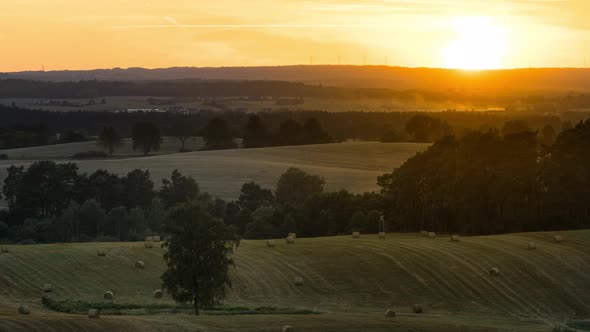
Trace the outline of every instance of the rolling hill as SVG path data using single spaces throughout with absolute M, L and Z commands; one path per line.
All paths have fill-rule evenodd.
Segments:
M 18 331 L 41 326 L 58 330 L 77 326 L 89 330 L 101 328 L 128 330 L 194 330 L 200 328 L 205 331 L 278 331 L 281 325 L 290 324 L 302 331 L 549 331 L 556 325 L 581 324 L 590 317 L 590 230 L 561 232 L 566 242 L 554 243 L 551 238 L 555 233 L 530 233 L 462 238 L 460 242 L 452 242 L 442 235 L 435 239 L 421 237 L 417 234 L 389 234 L 385 240 L 373 235 L 363 235 L 358 240 L 348 236 L 300 239 L 292 246 L 279 241 L 275 248 L 267 248 L 264 241 L 242 241 L 235 255 L 237 268 L 231 270 L 233 285 L 226 303 L 231 306 L 266 306 L 303 308 L 322 312 L 315 315 L 238 315 L 229 319 L 208 315 L 198 318 L 183 314 L 133 315 L 101 318 L 100 323 L 78 315 L 68 315 L 51 312 L 39 306 L 43 283 L 53 283 L 53 297 L 60 300 L 100 301 L 104 290 L 111 289 L 116 293 L 115 303 L 133 303 L 147 305 L 155 303 L 173 303 L 166 295 L 161 301 L 152 298 L 153 290 L 160 287 L 159 277 L 163 270 L 162 249 L 155 247 L 147 250 L 142 243 L 100 243 L 6 246 L 9 252 L 0 254 L 0 331 Z M 28 303 L 34 312 L 29 316 L 15 316 L 17 303 Z M 399 314 L 395 319 L 385 319 L 382 312 L 391 307 Z M 426 312 L 420 315 L 411 313 L 411 304 L 421 304 Z M 142 270 L 134 269 L 135 260 L 145 260 L 146 268 Z M 491 267 L 499 268 L 500 276 L 491 276 L 488 272 Z M 293 284 L 294 277 L 303 277 L 303 287 Z M 107 257 L 97 257 L 96 249 L 107 250 Z M 527 250 L 527 242 L 536 242 L 537 250 Z
M 129 81 L 176 80 L 186 79 L 209 80 L 266 80 L 299 82 L 337 86 L 373 88 L 386 88 L 398 90 L 416 89 L 435 90 L 459 89 L 469 91 L 483 90 L 490 91 L 532 91 L 539 90 L 568 91 L 586 91 L 590 82 L 587 68 L 530 68 L 472 71 L 436 68 L 414 68 L 386 66 L 322 65 L 297 65 L 293 66 L 229 67 L 213 68 L 183 67 L 148 69 L 142 68 L 81 70 L 51 71 L 35 71 L 8 73 L 0 73 L 0 79 L 20 79 L 50 81 L 77 81 L 84 80 Z
M 83 172 L 92 172 L 101 168 L 123 175 L 136 168 L 149 170 L 157 186 L 162 178 L 170 177 L 172 170 L 177 169 L 183 174 L 193 176 L 200 185 L 201 190 L 225 199 L 236 199 L 243 182 L 254 181 L 273 189 L 280 175 L 289 167 L 299 167 L 310 173 L 323 176 L 327 183 L 327 190 L 347 189 L 354 192 L 372 191 L 377 189 L 376 178 L 400 165 L 417 152 L 426 148 L 428 144 L 361 142 L 348 142 L 346 143 L 249 149 L 239 149 L 170 154 L 145 157 L 134 157 L 119 159 L 91 160 L 69 160 L 77 163 Z M 87 151 L 89 142 L 20 149 L 0 151 L 7 154 L 11 159 L 15 156 L 25 156 L 32 160 L 0 160 L 0 182 L 6 175 L 6 168 L 12 165 L 28 165 L 36 160 L 57 158 L 58 156 L 71 155 L 83 146 L 83 151 Z

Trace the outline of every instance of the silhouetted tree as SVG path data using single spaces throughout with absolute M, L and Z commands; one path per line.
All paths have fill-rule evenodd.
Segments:
M 320 144 L 332 142 L 332 138 L 325 132 L 323 127 L 319 121 L 315 118 L 310 118 L 305 121 L 303 127 L 303 131 L 302 144 Z
M 318 176 L 308 174 L 302 170 L 297 168 L 289 168 L 286 172 L 282 174 L 278 181 L 275 195 L 278 202 L 292 204 L 301 204 L 308 198 L 323 191 L 325 182 L 324 179 Z
M 260 185 L 254 182 L 249 182 L 242 185 L 240 194 L 239 199 L 237 203 L 241 208 L 252 212 L 260 207 L 265 206 L 271 206 L 274 200 L 274 196 L 271 190 L 262 188 Z
M 212 118 L 208 123 L 206 127 L 202 130 L 202 134 L 206 144 L 205 149 L 213 150 L 214 149 L 227 149 L 234 148 L 237 146 L 233 139 L 232 134 L 226 121 L 220 118 Z
M 165 207 L 168 208 L 180 203 L 184 203 L 195 199 L 199 193 L 199 187 L 194 178 L 190 177 L 184 176 L 176 169 L 172 172 L 170 180 L 166 179 L 162 179 L 162 186 L 159 195 Z
M 282 122 L 279 129 L 277 141 L 278 145 L 298 145 L 302 143 L 303 139 L 303 128 L 299 122 L 289 119 Z
M 266 127 L 258 115 L 251 115 L 248 119 L 246 126 L 244 129 L 243 142 L 243 148 L 250 148 L 261 147 L 265 146 L 270 145 L 269 139 Z
M 416 115 L 409 119 L 405 128 L 407 133 L 412 136 L 412 142 L 422 142 L 427 143 L 436 141 L 452 133 L 452 129 L 445 121 L 425 115 Z
M 158 151 L 160 147 L 162 140 L 161 136 L 160 131 L 157 126 L 150 122 L 139 122 L 134 125 L 132 132 L 133 149 L 142 151 L 144 155 L 148 155 L 152 151 Z
M 176 138 L 180 141 L 181 145 L 180 150 L 182 152 L 187 151 L 186 147 L 186 141 L 192 138 L 195 133 L 195 129 L 190 121 L 188 117 L 183 117 L 176 119 L 170 131 L 170 135 Z
M 121 179 L 123 187 L 123 192 L 125 199 L 125 206 L 129 209 L 137 207 L 140 207 L 144 209 L 148 209 L 155 195 L 153 188 L 154 184 L 150 177 L 149 170 L 145 170 L 135 169 L 127 174 L 126 176 Z
M 125 143 L 122 138 L 118 133 L 114 127 L 110 126 L 105 126 L 101 131 L 98 138 L 97 143 L 98 145 L 108 149 L 110 155 L 112 156 L 117 148 L 121 146 Z

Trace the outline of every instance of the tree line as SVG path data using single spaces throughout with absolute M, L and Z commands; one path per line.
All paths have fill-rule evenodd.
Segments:
M 0 213 L 0 238 L 10 241 L 32 242 L 79 241 L 106 237 L 118 240 L 137 240 L 147 233 L 162 231 L 162 220 L 175 205 L 196 201 L 213 217 L 230 226 L 242 237 L 256 239 L 284 237 L 290 231 L 302 236 L 325 236 L 353 232 L 378 232 L 380 215 L 385 216 L 386 230 L 410 232 L 422 230 L 469 235 L 561 229 L 590 228 L 590 212 L 585 201 L 590 187 L 590 119 L 560 133 L 551 145 L 539 144 L 537 132 L 518 128 L 518 124 L 508 124 L 501 130 L 475 131 L 461 137 L 447 136 L 408 160 L 399 168 L 378 178 L 380 191 L 356 194 L 346 191 L 324 192 L 325 180 L 296 168 L 289 169 L 278 179 L 275 188 L 265 188 L 254 182 L 244 183 L 238 200 L 228 202 L 199 191 L 196 180 L 174 171 L 169 179 L 164 179 L 160 190 L 155 190 L 148 171 L 134 170 L 122 177 L 101 169 L 91 174 L 79 174 L 76 164 L 45 161 L 33 163 L 28 168 L 11 166 L 1 191 L 10 209 Z
M 261 112 L 253 114 L 240 111 L 203 111 L 187 114 L 171 113 L 115 112 L 95 112 L 87 111 L 55 112 L 24 109 L 0 105 L 0 147 L 5 149 L 57 143 L 56 134 L 60 132 L 63 142 L 80 141 L 101 135 L 105 127 L 112 127 L 120 137 L 131 137 L 136 124 L 142 122 L 156 123 L 161 136 L 174 136 L 183 141 L 193 136 L 200 136 L 207 132 L 207 127 L 213 119 L 224 120 L 212 123 L 213 133 L 223 132 L 221 144 L 228 147 L 227 136 L 250 140 L 254 146 L 305 144 L 311 142 L 343 141 L 349 139 L 354 139 L 389 142 L 433 142 L 447 135 L 462 136 L 474 130 L 484 131 L 493 128 L 502 128 L 506 122 L 523 122 L 530 129 L 541 134 L 549 126 L 556 134 L 573 126 L 572 124 L 585 119 L 587 114 L 582 112 L 563 113 L 558 116 L 521 112 L 462 112 L 448 111 L 435 113 L 397 112 L 318 112 L 311 111 L 291 112 Z M 217 145 L 221 142 L 211 142 Z

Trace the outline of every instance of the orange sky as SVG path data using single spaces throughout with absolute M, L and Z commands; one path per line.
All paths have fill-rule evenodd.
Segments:
M 590 0 L 359 0 L 214 0 L 0 0 L 0 71 L 39 70 L 44 65 L 47 70 L 125 67 L 218 66 L 308 64 L 312 55 L 314 64 L 383 64 L 407 66 L 481 68 L 544 67 L 582 67 L 590 64 Z

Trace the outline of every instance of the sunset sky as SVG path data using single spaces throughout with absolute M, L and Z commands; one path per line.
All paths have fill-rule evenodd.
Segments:
M 325 0 L 98 0 L 0 0 L 0 71 L 40 70 L 44 65 L 46 70 L 130 67 L 291 65 L 296 64 L 384 64 L 417 67 L 450 67 L 471 69 L 527 67 L 585 67 L 590 65 L 590 1 L 584 0 Z

